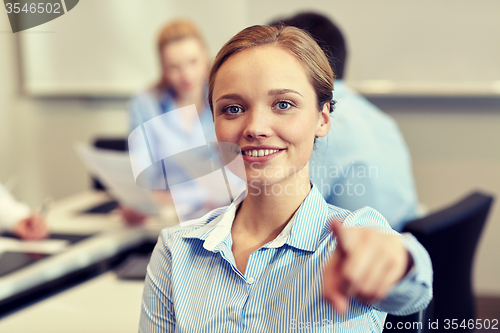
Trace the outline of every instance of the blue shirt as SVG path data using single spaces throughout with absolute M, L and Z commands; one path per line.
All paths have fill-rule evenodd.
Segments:
M 175 101 L 173 92 L 170 88 L 162 91 L 154 90 L 146 90 L 136 95 L 130 100 L 128 105 L 130 120 L 130 129 L 132 130 L 153 118 L 164 113 L 175 110 L 179 108 Z M 212 114 L 208 104 L 205 104 L 203 110 L 199 110 L 201 126 L 202 126 L 205 138 L 207 143 L 215 140 L 215 131 Z M 176 137 L 169 137 L 169 143 L 173 145 L 179 144 L 182 145 L 185 140 L 190 140 L 192 136 L 189 132 L 183 130 L 181 124 L 182 120 L 180 118 L 176 121 L 164 125 L 169 127 L 167 133 L 176 133 Z
M 153 89 L 143 91 L 132 98 L 128 105 L 130 120 L 131 131 L 140 126 L 149 122 L 148 141 L 152 156 L 173 150 L 178 151 L 184 151 L 188 154 L 194 154 L 190 150 L 194 147 L 198 147 L 216 141 L 215 130 L 211 111 L 207 103 L 202 110 L 198 111 L 199 123 L 194 122 L 191 129 L 186 128 L 185 122 L 177 112 L 170 112 L 179 109 L 172 89 L 159 90 Z M 145 173 L 144 181 L 141 186 L 153 189 L 170 189 L 171 185 L 183 183 L 182 187 L 177 186 L 172 193 L 176 206 L 178 218 L 182 222 L 202 215 L 209 210 L 205 206 L 223 201 L 225 206 L 226 201 L 217 197 L 193 182 L 193 170 L 170 159 L 168 163 L 157 163 Z M 210 160 L 210 155 L 204 156 L 195 156 L 201 160 Z M 200 123 L 203 134 L 199 136 L 199 130 L 194 132 L 193 128 L 200 129 Z M 160 119 L 160 115 L 168 114 L 168 119 Z M 168 177 L 165 178 L 164 171 Z
M 403 235 L 403 240 L 414 261 L 414 266 L 398 285 L 394 287 L 387 298 L 377 304 L 367 305 L 350 299 L 348 315 L 338 315 L 322 297 L 323 269 L 335 249 L 336 240 L 329 229 L 329 221 L 334 218 L 341 218 L 345 227 L 365 226 L 375 228 L 383 232 L 395 233 L 380 214 L 368 207 L 352 213 L 326 203 L 314 185 L 303 203 L 279 236 L 250 255 L 244 274 L 240 273 L 236 266 L 232 251 L 231 229 L 237 206 L 242 199 L 242 195 L 229 206 L 212 211 L 189 226 L 169 228 L 162 231 L 148 267 L 143 298 L 139 332 L 287 332 L 301 328 L 340 332 L 381 332 L 387 312 L 404 315 L 415 312 L 426 307 L 432 296 L 432 266 L 426 250 L 410 235 Z
M 328 203 L 352 211 L 369 206 L 381 213 L 395 230 L 401 231 L 405 223 L 417 217 L 418 200 L 413 177 L 410 153 L 403 137 L 395 121 L 363 97 L 346 87 L 342 80 L 335 80 L 334 85 L 334 98 L 337 102 L 334 111 L 331 115 L 331 127 L 328 135 L 317 139 L 310 162 L 310 179 L 318 188 Z

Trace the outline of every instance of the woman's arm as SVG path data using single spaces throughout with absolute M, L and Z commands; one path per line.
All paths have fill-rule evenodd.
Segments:
M 150 112 L 148 109 L 148 104 L 152 103 L 147 92 L 143 92 L 139 94 L 132 97 L 129 101 L 127 105 L 129 117 L 129 123 L 130 127 L 129 130 L 130 132 L 136 128 L 142 125 L 144 121 L 148 119 Z
M 174 309 L 174 305 L 172 301 L 171 268 L 171 254 L 167 247 L 168 240 L 165 239 L 166 232 L 162 232 L 156 245 L 147 269 L 147 274 L 143 294 L 139 327 L 139 333 L 168 332 L 174 332 L 176 323 Z

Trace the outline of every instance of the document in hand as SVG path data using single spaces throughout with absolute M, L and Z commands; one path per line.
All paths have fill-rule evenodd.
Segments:
M 83 143 L 76 143 L 75 149 L 91 174 L 97 177 L 108 189 L 111 195 L 121 204 L 140 211 L 148 215 L 157 214 L 157 209 L 150 190 L 139 187 L 136 183 L 133 175 L 129 156 L 127 152 L 114 151 L 99 149 Z

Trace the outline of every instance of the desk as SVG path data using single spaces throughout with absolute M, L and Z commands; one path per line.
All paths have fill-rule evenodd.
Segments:
M 96 333 L 123 333 L 132 332 L 137 333 L 140 313 L 140 308 L 143 286 L 143 281 L 118 280 L 112 271 L 92 279 L 8 316 L 0 320 L 0 332 L 11 333 Z
M 95 234 L 71 246 L 68 250 L 40 261 L 7 275 L 0 277 L 0 302 L 5 302 L 19 294 L 51 282 L 67 275 L 116 256 L 145 242 L 156 240 L 160 231 L 164 226 L 154 218 L 150 218 L 144 227 L 125 227 L 118 214 L 80 214 L 81 211 L 110 199 L 104 192 L 88 191 L 57 202 L 47 217 L 51 232 L 78 234 Z M 114 272 L 108 272 L 94 278 L 0 319 L 0 332 L 18 333 L 31 332 L 137 332 L 143 281 L 128 281 L 118 280 Z

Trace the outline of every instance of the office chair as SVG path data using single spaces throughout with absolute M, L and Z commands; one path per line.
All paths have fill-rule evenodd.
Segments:
M 128 143 L 127 138 L 105 137 L 99 137 L 94 140 L 93 146 L 97 148 L 110 150 L 123 151 L 128 151 Z M 92 177 L 93 185 L 93 189 L 98 190 L 105 190 L 105 186 L 97 179 Z
M 445 320 L 457 319 L 458 325 L 464 320 L 475 319 L 475 306 L 472 285 L 472 270 L 475 251 L 484 225 L 494 197 L 479 192 L 475 192 L 449 207 L 408 223 L 402 231 L 412 233 L 428 251 L 431 258 L 434 272 L 433 290 L 434 296 L 431 303 L 424 313 L 407 316 L 401 317 L 388 315 L 386 322 L 391 322 L 393 328 L 399 322 L 409 322 L 422 321 L 423 332 L 437 331 L 428 328 L 429 321 L 434 322 L 439 319 L 439 330 L 444 328 Z M 405 332 L 417 332 L 416 328 L 407 330 L 397 330 Z M 463 327 L 458 329 L 464 331 Z

